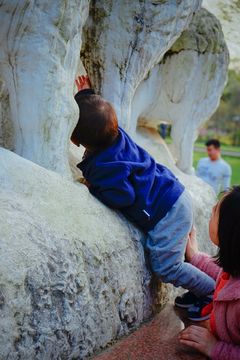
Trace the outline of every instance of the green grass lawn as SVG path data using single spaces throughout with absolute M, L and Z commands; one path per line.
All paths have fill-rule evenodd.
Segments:
M 224 155 L 222 155 L 222 158 L 231 166 L 232 170 L 232 172 L 231 185 L 236 184 L 240 184 L 240 157 L 236 157 Z M 208 156 L 206 155 L 208 154 L 198 152 L 194 152 L 193 157 L 193 165 L 196 170 L 197 161 L 198 162 L 200 158 Z

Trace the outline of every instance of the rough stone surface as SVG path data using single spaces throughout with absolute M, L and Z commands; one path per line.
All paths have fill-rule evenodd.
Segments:
M 142 243 L 145 237 L 136 227 L 125 220 L 121 214 L 106 207 L 93 197 L 85 186 L 65 180 L 61 175 L 43 168 L 1 147 L 0 152 L 1 211 L 0 224 L 0 355 L 0 359 L 42 360 L 51 358 L 60 359 L 86 359 L 95 351 L 105 346 L 111 340 L 127 333 L 150 315 L 154 309 L 173 299 L 179 291 L 170 285 L 165 285 L 154 279 L 146 265 Z M 211 196 L 203 197 L 203 189 L 196 201 L 202 212 L 196 225 L 198 231 L 209 211 Z M 158 157 L 159 146 L 152 146 L 150 150 Z M 199 244 L 202 251 L 205 247 L 205 240 Z
M 141 242 L 144 238 L 142 233 L 129 223 L 119 214 L 107 208 L 92 197 L 85 186 L 67 181 L 62 176 L 38 166 L 6 150 L 1 148 L 0 153 L 1 182 L 0 253 L 0 309 L 1 313 L 0 332 L 0 359 L 68 359 L 85 358 L 94 350 L 106 345 L 111 339 L 128 332 L 130 328 L 137 325 L 144 318 L 148 317 L 152 311 L 152 295 L 150 289 L 151 276 L 145 265 L 144 254 Z
M 164 56 L 163 60 L 153 68 L 137 89 L 132 104 L 132 113 L 131 134 L 135 131 L 137 124 L 141 126 L 156 127 L 160 120 L 173 124 L 171 134 L 173 141 L 172 153 L 178 160 L 178 167 L 185 173 L 192 174 L 193 146 L 199 130 L 215 111 L 219 103 L 220 98 L 227 81 L 227 77 L 229 57 L 227 48 L 219 21 L 205 9 L 201 8 L 194 17 L 188 29 L 183 32 L 181 36 Z
M 12 119 L 11 114 L 9 98 L 9 94 L 4 80 L 0 75 L 0 146 L 8 149 L 12 151 L 14 151 L 14 139 L 15 141 L 14 132 L 14 128 Z
M 97 0 L 90 3 L 89 16 L 83 29 L 81 59 L 94 87 L 95 91 L 114 104 L 120 124 L 125 130 L 129 129 L 131 121 L 131 103 L 135 90 L 146 75 L 162 58 L 164 54 L 172 45 L 191 21 L 193 14 L 201 4 L 201 0 L 144 1 L 132 0 Z
M 70 177 L 70 173 L 67 156 L 69 145 L 69 138 L 78 117 L 78 108 L 72 96 L 72 91 L 81 45 L 81 29 L 88 14 L 88 0 L 69 0 L 47 1 L 9 0 L 0 2 L 0 20 L 1 24 L 0 41 L 0 74 L 4 78 L 9 96 L 11 116 L 14 126 L 14 149 L 16 153 L 40 165 L 66 175 Z M 7 142 L 6 146 L 10 147 Z

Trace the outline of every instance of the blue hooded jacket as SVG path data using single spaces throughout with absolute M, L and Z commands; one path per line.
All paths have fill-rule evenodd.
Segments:
M 179 181 L 171 171 L 164 166 L 156 163 L 154 159 L 150 154 L 135 143 L 124 130 L 119 127 L 119 134 L 114 144 L 109 148 L 100 152 L 96 151 L 91 153 L 76 166 L 82 171 L 85 178 L 90 185 L 89 191 L 97 198 L 106 205 L 112 208 L 118 208 L 129 219 L 135 222 L 146 232 L 152 230 L 155 226 L 167 213 L 178 199 L 184 190 L 184 186 Z

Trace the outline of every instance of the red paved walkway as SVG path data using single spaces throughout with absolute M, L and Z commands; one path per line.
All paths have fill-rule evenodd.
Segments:
M 171 305 L 168 305 L 152 320 L 147 324 L 143 326 L 127 337 L 101 354 L 94 357 L 94 359 L 101 360 L 175 360 L 179 359 L 188 360 L 201 360 L 206 359 L 206 356 L 202 355 L 196 350 L 184 346 L 179 342 L 178 337 L 181 330 L 193 323 L 186 318 L 186 311 L 180 309 Z M 203 323 L 199 325 L 205 325 Z

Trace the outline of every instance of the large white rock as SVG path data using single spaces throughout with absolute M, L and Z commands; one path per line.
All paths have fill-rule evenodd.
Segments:
M 203 0 L 173 0 L 169 1 L 151 0 L 147 1 L 129 0 L 97 0 L 90 3 L 89 16 L 83 29 L 81 57 L 85 68 L 92 82 L 95 91 L 114 104 L 120 125 L 126 130 L 130 128 L 131 118 L 131 102 L 135 91 L 140 83 L 147 74 L 162 58 L 164 54 L 176 40 L 191 21 L 193 15 L 201 4 Z
M 72 91 L 81 45 L 81 29 L 88 14 L 88 0 L 70 0 L 66 1 L 42 0 L 35 2 L 30 2 L 26 0 L 10 0 L 1 2 L 0 11 L 1 30 L 0 35 L 0 74 L 4 78 L 8 91 L 11 110 L 11 118 L 14 125 L 14 148 L 16 153 L 40 165 L 71 177 L 67 157 L 69 145 L 69 138 L 78 117 L 78 108 L 72 96 Z
M 174 298 L 177 292 L 173 286 L 161 284 L 157 279 L 151 278 L 151 274 L 146 265 L 142 243 L 145 237 L 135 226 L 126 221 L 121 214 L 106 207 L 93 197 L 85 186 L 65 180 L 61 175 L 43 168 L 5 149 L 0 148 L 0 197 L 0 311 L 1 315 L 0 328 L 0 360 L 11 359 L 31 360 L 66 359 L 86 359 L 95 351 L 105 346 L 110 340 L 127 333 L 144 319 L 148 318 L 154 309 Z M 196 222 L 197 230 L 204 224 L 197 222 L 207 217 L 209 213 L 210 197 L 205 195 L 205 187 L 196 200 L 202 213 L 197 216 Z M 200 244 L 200 249 L 212 252 L 211 247 L 205 245 L 205 239 Z
M 118 335 L 128 333 L 128 329 L 135 326 L 152 312 L 151 274 L 146 268 L 143 249 L 141 242 L 144 238 L 143 234 L 124 219 L 122 215 L 107 208 L 92 196 L 84 185 L 73 183 L 64 179 L 61 175 L 47 170 L 1 147 L 0 152 L 1 183 L 0 250 L 0 359 L 35 359 L 64 358 L 68 359 L 79 358 L 83 359 Z
M 202 7 L 194 17 L 187 30 L 183 31 L 181 36 L 164 56 L 163 60 L 153 68 L 137 89 L 132 104 L 132 119 L 130 132 L 134 133 L 137 126 L 157 127 L 161 120 L 172 124 L 172 132 L 173 146 L 172 150 L 174 157 L 178 159 L 178 167 L 185 173 L 192 174 L 193 148 L 199 130 L 215 111 L 217 107 L 227 80 L 229 58 L 228 51 L 223 35 L 220 23 L 213 15 Z

